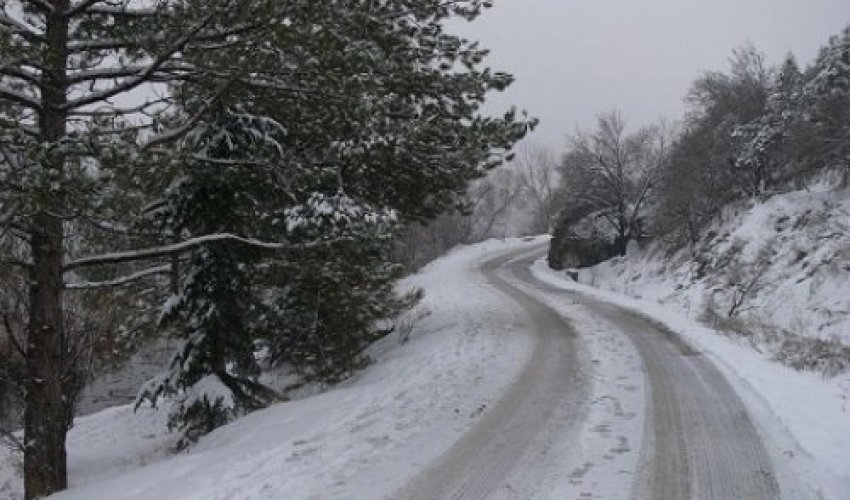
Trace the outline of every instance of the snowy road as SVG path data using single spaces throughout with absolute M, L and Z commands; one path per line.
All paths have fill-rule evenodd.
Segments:
M 515 466 L 522 462 L 531 445 L 541 441 L 539 433 L 565 432 L 582 415 L 588 402 L 588 386 L 578 353 L 576 335 L 567 322 L 551 309 L 509 284 L 500 271 L 517 256 L 513 252 L 484 263 L 482 269 L 486 278 L 495 286 L 509 295 L 526 311 L 528 324 L 537 336 L 537 344 L 530 359 L 516 380 L 504 393 L 501 399 L 488 408 L 480 423 L 467 433 L 445 454 L 393 497 L 411 500 L 451 499 L 464 500 L 489 498 L 505 487 L 505 479 Z M 553 416 L 559 415 L 559 425 L 552 426 Z
M 420 499 L 553 498 L 717 499 L 778 499 L 778 486 L 765 448 L 741 400 L 719 370 L 705 357 L 664 328 L 635 313 L 576 292 L 559 289 L 536 280 L 528 269 L 539 253 L 527 251 L 498 255 L 480 267 L 485 279 L 519 304 L 527 312 L 527 325 L 537 336 L 537 345 L 529 362 L 516 380 L 473 429 L 392 498 Z

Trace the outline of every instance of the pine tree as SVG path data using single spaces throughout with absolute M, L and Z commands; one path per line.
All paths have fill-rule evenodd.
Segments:
M 469 180 L 498 165 L 531 123 L 510 113 L 498 119 L 479 115 L 485 93 L 508 86 L 511 76 L 481 67 L 486 52 L 475 44 L 443 33 L 444 20 L 455 15 L 472 20 L 488 2 L 473 0 L 447 3 L 436 0 L 369 2 L 194 0 L 117 1 L 97 0 L 4 1 L 0 13 L 0 221 L 3 239 L 13 239 L 20 250 L 3 264 L 28 275 L 27 359 L 25 485 L 28 499 L 50 494 L 66 487 L 65 442 L 79 380 L 77 361 L 63 316 L 71 288 L 113 287 L 145 280 L 163 289 L 170 285 L 200 299 L 202 290 L 191 291 L 187 276 L 208 278 L 216 294 L 243 287 L 222 279 L 217 270 L 241 269 L 248 247 L 260 252 L 289 252 L 330 242 L 323 236 L 315 242 L 301 240 L 291 249 L 286 232 L 268 230 L 282 214 L 308 210 L 316 200 L 334 200 L 373 227 L 377 214 L 395 212 L 402 219 L 431 217 L 453 204 Z M 242 233 L 222 232 L 225 228 L 194 221 L 180 232 L 138 219 L 163 207 L 160 193 L 179 186 L 202 190 L 202 176 L 185 174 L 199 165 L 227 166 L 228 158 L 197 156 L 185 134 L 213 123 L 221 126 L 222 109 L 251 116 L 254 123 L 274 121 L 285 131 L 274 156 L 249 148 L 258 158 L 239 164 L 269 177 L 221 194 L 236 198 L 258 189 L 286 201 L 273 211 L 252 214 Z M 222 311 L 212 326 L 234 321 L 236 313 Z M 77 229 L 84 226 L 102 235 L 119 234 L 117 238 L 94 238 Z M 198 366 L 221 371 L 214 357 Z M 176 318 L 194 314 L 188 305 Z
M 800 103 L 802 87 L 802 75 L 794 57 L 789 54 L 781 67 L 769 91 L 763 114 L 749 123 L 736 127 L 732 135 L 738 142 L 738 152 L 735 160 L 736 166 L 742 173 L 750 194 L 759 194 L 764 192 L 768 187 L 790 177 L 791 159 L 795 153 L 789 150 L 788 138 L 801 111 Z
M 843 168 L 843 186 L 850 185 L 850 27 L 846 27 L 841 33 L 830 38 L 827 45 L 822 49 L 813 65 L 806 73 L 807 78 L 802 93 L 804 119 L 813 126 L 817 150 L 811 152 L 810 160 L 817 168 Z
M 769 185 L 778 185 L 791 180 L 800 181 L 825 168 L 835 167 L 846 168 L 850 151 L 850 129 L 847 125 L 847 118 L 850 114 L 850 30 L 845 30 L 841 35 L 832 37 L 810 69 L 802 73 L 793 57 L 789 56 L 781 66 L 767 101 L 764 113 L 756 119 L 736 129 L 735 134 L 740 143 L 736 164 L 741 170 L 755 176 L 750 181 L 753 193 L 761 192 Z
M 257 249 L 236 242 L 194 248 L 184 260 L 176 265 L 173 289 L 160 321 L 162 328 L 184 339 L 184 344 L 174 358 L 169 372 L 154 379 L 141 392 L 141 399 L 155 402 L 162 395 L 174 396 L 170 425 L 183 428 L 187 442 L 230 420 L 241 412 L 263 406 L 275 395 L 256 380 L 260 370 L 255 358 L 256 323 L 253 318 L 255 265 L 259 258 Z M 224 109 L 207 125 L 196 127 L 187 137 L 185 163 L 181 176 L 167 191 L 163 200 L 152 207 L 148 214 L 158 226 L 164 238 L 177 240 L 222 233 L 271 237 L 267 232 L 261 233 L 258 227 L 271 199 L 277 197 L 254 162 L 270 149 L 276 152 L 279 146 L 274 138 L 281 132 L 280 124 Z
M 479 9 L 475 1 L 450 7 L 436 2 L 419 2 L 415 8 L 404 2 L 373 3 L 345 2 L 332 5 L 314 4 L 287 11 L 286 20 L 270 31 L 268 39 L 239 60 L 246 73 L 297 72 L 298 87 L 315 91 L 270 93 L 267 88 L 227 94 L 228 109 L 202 133 L 223 145 L 186 144 L 184 156 L 205 165 L 202 170 L 215 171 L 216 185 L 233 189 L 224 205 L 245 215 L 239 230 L 222 229 L 221 205 L 206 208 L 197 195 L 175 190 L 166 204 L 188 221 L 207 220 L 218 229 L 272 241 L 285 237 L 295 248 L 305 244 L 310 250 L 256 255 L 237 270 L 213 260 L 205 261 L 204 273 L 226 283 L 238 272 L 262 265 L 264 274 L 250 279 L 262 293 L 229 306 L 240 310 L 244 321 L 261 318 L 253 332 L 230 330 L 230 334 L 244 337 L 232 351 L 228 342 L 194 341 L 187 350 L 218 348 L 217 358 L 248 360 L 253 354 L 251 341 L 270 346 L 273 359 L 298 371 L 305 380 L 334 382 L 367 362 L 362 349 L 387 331 L 375 327 L 377 320 L 392 316 L 416 297 L 395 297 L 391 286 L 400 269 L 390 264 L 391 243 L 400 222 L 433 217 L 461 201 L 468 182 L 498 165 L 532 122 L 517 120 L 513 112 L 495 120 L 477 113 L 487 91 L 503 89 L 511 80 L 510 75 L 477 69 L 487 52 L 476 45 L 443 32 L 442 23 L 450 14 L 473 18 Z M 155 381 L 141 396 L 155 402 L 158 395 L 196 393 L 192 386 L 212 371 L 209 364 L 190 366 L 179 360 L 197 358 L 182 352 L 168 376 Z M 257 401 L 241 397 L 239 385 L 249 384 L 268 399 L 275 396 L 257 385 L 253 370 L 245 377 L 219 373 L 216 377 L 228 388 L 233 407 L 225 411 L 207 403 L 206 409 L 220 416 L 199 421 L 221 423 L 236 414 L 255 408 Z M 208 285 L 190 296 L 183 293 L 172 300 L 173 310 L 192 311 L 222 299 Z M 208 101 L 215 90 L 197 82 L 182 89 L 188 106 Z M 191 430 L 199 413 L 183 411 L 183 398 L 177 402 L 174 424 Z M 180 224 L 165 231 L 180 240 L 209 231 Z M 205 65 L 227 67 L 233 61 L 204 54 Z M 208 190 L 209 183 L 193 172 L 190 181 Z M 185 271 L 197 273 L 197 262 Z M 294 217 L 302 223 L 282 223 Z M 275 124 L 270 131 L 263 124 Z
M 26 498 L 37 498 L 62 489 L 67 485 L 65 435 L 72 422 L 74 395 L 80 383 L 78 352 L 65 323 L 66 284 L 80 278 L 82 267 L 96 263 L 99 259 L 75 259 L 74 253 L 87 249 L 68 237 L 70 228 L 78 224 L 118 228 L 120 199 L 133 199 L 132 191 L 120 190 L 116 177 L 131 179 L 142 170 L 135 158 L 141 141 L 153 146 L 180 134 L 182 127 L 165 131 L 156 111 L 171 100 L 150 97 L 136 106 L 120 104 L 120 98 L 151 84 L 175 83 L 199 75 L 198 69 L 183 65 L 183 54 L 202 44 L 217 43 L 246 30 L 245 24 L 234 25 L 228 12 L 240 8 L 239 2 L 218 2 L 207 7 L 203 16 L 196 15 L 191 4 L 160 1 L 144 4 L 90 0 L 3 1 L 0 16 L 0 189 L 3 237 L 15 239 L 23 248 L 15 265 L 29 276 L 28 315 L 25 349 L 26 365 L 24 427 L 24 473 Z

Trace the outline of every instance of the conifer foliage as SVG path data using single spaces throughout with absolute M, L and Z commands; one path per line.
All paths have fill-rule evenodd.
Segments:
M 510 85 L 511 76 L 482 66 L 487 52 L 476 44 L 444 32 L 444 21 L 452 16 L 473 20 L 488 3 L 480 0 L 346 0 L 328 3 L 302 0 L 7 0 L 0 4 L 0 222 L 4 267 L 27 280 L 9 280 L 29 287 L 22 320 L 25 343 L 25 486 L 27 498 L 41 497 L 66 487 L 65 439 L 79 382 L 79 355 L 64 319 L 70 292 L 141 283 L 166 304 L 160 327 L 186 340 L 170 371 L 146 395 L 173 394 L 178 403 L 174 421 L 194 435 L 276 397 L 258 383 L 257 349 L 269 348 L 278 363 L 289 363 L 306 376 L 333 381 L 364 362 L 361 349 L 376 335 L 375 320 L 390 315 L 407 300 L 392 297 L 391 284 L 396 272 L 386 257 L 395 228 L 407 221 L 431 218 L 454 205 L 470 181 L 498 165 L 533 123 L 510 112 L 499 118 L 479 114 L 486 93 Z

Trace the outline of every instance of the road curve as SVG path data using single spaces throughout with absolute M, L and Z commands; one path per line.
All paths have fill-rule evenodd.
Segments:
M 503 480 L 522 459 L 531 443 L 539 440 L 539 434 L 550 428 L 549 423 L 556 411 L 566 406 L 573 409 L 577 421 L 586 405 L 589 384 L 584 375 L 583 363 L 577 354 L 577 336 L 568 323 L 554 311 L 510 284 L 497 272 L 519 254 L 515 251 L 492 259 L 482 265 L 483 274 L 490 283 L 513 298 L 527 313 L 527 323 L 538 339 L 531 358 L 513 384 L 505 391 L 500 399 L 489 407 L 477 425 L 469 431 L 442 456 L 390 498 L 409 500 L 478 500 L 490 498 L 503 484 Z M 565 420 L 558 426 L 570 424 Z
M 747 411 L 731 385 L 711 362 L 669 330 L 639 314 L 576 292 L 559 289 L 536 280 L 528 269 L 538 254 L 526 250 L 498 255 L 481 266 L 482 273 L 491 284 L 514 299 L 527 313 L 538 342 L 533 355 L 517 380 L 474 427 L 447 452 L 391 498 L 415 500 L 466 500 L 490 498 L 503 484 L 503 479 L 519 464 L 531 443 L 539 440 L 544 432 L 569 432 L 581 424 L 589 393 L 588 368 L 581 356 L 581 337 L 569 324 L 569 307 L 579 305 L 610 327 L 628 336 L 641 356 L 647 385 L 646 421 L 640 462 L 631 491 L 621 497 L 639 500 L 739 499 L 772 500 L 780 496 L 769 458 Z M 540 301 L 539 293 L 563 305 L 558 313 Z M 566 405 L 570 411 L 558 411 L 559 419 L 567 418 L 556 426 L 549 425 L 556 408 Z
M 560 297 L 564 302 L 582 306 L 611 327 L 627 334 L 641 356 L 649 390 L 641 463 L 630 498 L 642 500 L 704 499 L 723 500 L 773 500 L 781 497 L 771 462 L 759 435 L 744 405 L 731 385 L 712 362 L 667 328 L 640 314 L 577 292 L 568 291 L 542 283 L 531 275 L 530 269 L 533 259 L 527 258 L 511 263 L 516 278 L 550 296 Z

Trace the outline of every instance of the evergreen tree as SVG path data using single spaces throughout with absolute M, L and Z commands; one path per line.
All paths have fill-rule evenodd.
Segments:
M 376 321 L 394 315 L 415 297 L 395 298 L 391 285 L 400 270 L 389 263 L 392 239 L 400 222 L 430 218 L 462 202 L 468 182 L 497 166 L 533 122 L 518 121 L 513 111 L 498 119 L 479 116 L 478 110 L 487 92 L 502 89 L 512 81 L 509 75 L 478 68 L 487 52 L 475 44 L 443 32 L 443 21 L 452 14 L 473 18 L 481 7 L 474 2 L 453 4 L 389 2 L 379 3 L 343 2 L 313 5 L 288 10 L 286 19 L 269 30 L 269 38 L 240 61 L 245 71 L 263 80 L 297 71 L 298 86 L 311 92 L 273 92 L 261 87 L 226 95 L 230 104 L 222 119 L 207 126 L 204 133 L 227 147 L 186 143 L 184 156 L 206 165 L 226 187 L 248 204 L 232 200 L 224 204 L 245 207 L 244 227 L 237 230 L 222 228 L 221 206 L 205 208 L 197 195 L 175 191 L 166 205 L 186 214 L 185 220 L 210 220 L 218 229 L 272 241 L 285 237 L 295 248 L 305 243 L 310 251 L 257 255 L 237 270 L 207 261 L 206 272 L 227 283 L 234 274 L 263 264 L 264 274 L 250 278 L 262 294 L 229 306 L 242 311 L 244 322 L 254 315 L 263 318 L 256 332 L 229 332 L 271 347 L 273 361 L 292 367 L 305 379 L 332 383 L 366 362 L 362 349 L 387 331 L 375 328 Z M 181 353 L 171 374 L 148 387 L 141 398 L 156 401 L 158 394 L 198 392 L 190 387 L 211 370 L 207 364 L 194 369 L 179 361 L 190 356 Z M 181 88 L 189 116 L 197 102 L 208 102 L 217 90 L 200 81 Z M 193 296 L 179 295 L 172 303 L 189 311 L 218 300 L 207 286 Z M 233 373 L 216 377 L 233 391 L 234 414 L 254 408 L 256 402 L 241 397 Z M 240 352 L 228 351 L 225 341 L 208 344 L 222 350 L 216 357 L 250 359 L 253 342 L 243 341 Z M 165 232 L 182 240 L 214 230 L 180 225 Z M 214 68 L 232 65 L 230 58 L 203 55 L 204 64 Z M 180 417 L 189 414 L 179 409 L 173 423 L 191 429 L 195 424 Z M 191 182 L 208 188 L 209 183 L 190 173 Z M 268 398 L 270 391 L 258 388 L 255 376 L 250 383 Z M 200 419 L 223 423 L 227 416 Z M 286 221 L 294 217 L 306 222 L 293 225 Z M 222 409 L 208 404 L 208 410 L 222 414 Z M 281 124 L 266 131 L 261 124 Z
M 752 130 L 742 128 L 757 121 L 764 115 L 772 82 L 770 69 L 765 66 L 763 57 L 752 45 L 733 51 L 732 63 L 728 72 L 709 72 L 696 79 L 687 96 L 690 107 L 681 132 L 671 146 L 658 188 L 659 197 L 652 224 L 657 234 L 663 234 L 677 244 L 693 243 L 700 232 L 725 204 L 739 196 L 756 194 L 763 185 L 764 169 L 758 155 L 753 162 L 738 162 L 740 151 L 754 135 Z
M 254 294 L 258 250 L 250 245 L 223 243 L 193 248 L 185 259 L 176 266 L 173 294 L 167 303 L 160 322 L 162 328 L 186 340 L 174 358 L 169 372 L 156 378 L 143 389 L 141 397 L 155 402 L 159 396 L 166 394 L 176 397 L 171 416 L 171 425 L 183 427 L 186 438 L 190 440 L 228 421 L 242 411 L 259 408 L 274 395 L 257 381 L 260 370 L 254 357 L 256 333 Z M 246 234 L 269 237 L 268 231 L 260 235 L 261 212 L 277 194 L 270 191 L 263 170 L 256 168 L 255 158 L 261 158 L 266 150 L 279 148 L 274 136 L 282 131 L 279 124 L 223 109 L 208 125 L 196 127 L 185 140 L 187 152 L 183 174 L 167 191 L 162 203 L 152 206 L 148 215 L 156 221 L 164 238 L 176 241 L 208 234 Z
M 802 75 L 794 57 L 789 54 L 781 67 L 769 92 L 763 114 L 749 123 L 739 126 L 734 130 L 733 135 L 738 144 L 738 151 L 735 161 L 737 169 L 742 172 L 751 195 L 764 192 L 769 185 L 776 185 L 782 180 L 788 178 L 793 151 L 789 151 L 788 139 L 795 121 L 799 117 L 802 86 Z
M 735 163 L 744 171 L 754 173 L 761 182 L 758 191 L 762 191 L 769 185 L 780 187 L 787 181 L 800 181 L 823 169 L 832 167 L 845 168 L 848 163 L 850 134 L 847 119 L 850 113 L 850 45 L 847 29 L 841 35 L 832 37 L 812 66 L 803 74 L 791 55 L 780 68 L 768 99 L 764 113 L 756 119 L 735 131 L 741 145 Z
M 850 27 L 846 27 L 841 33 L 830 38 L 828 44 L 822 49 L 813 65 L 806 73 L 807 78 L 803 90 L 803 118 L 812 126 L 817 149 L 809 155 L 810 161 L 815 168 L 843 168 L 843 185 L 850 185 Z
M 65 442 L 79 380 L 77 361 L 64 318 L 68 302 L 65 290 L 76 287 L 115 287 L 145 279 L 164 288 L 163 273 L 171 274 L 175 290 L 186 298 L 172 317 L 175 326 L 201 312 L 202 293 L 218 296 L 247 287 L 252 271 L 250 251 L 292 253 L 334 242 L 323 235 L 315 241 L 288 242 L 286 233 L 255 229 L 287 226 L 285 215 L 320 209 L 328 199 L 369 227 L 384 225 L 378 214 L 397 212 L 402 219 L 429 217 L 452 205 L 468 180 L 497 165 L 530 124 L 511 114 L 495 119 L 478 114 L 486 92 L 508 86 L 511 76 L 480 68 L 486 52 L 472 43 L 443 33 L 443 22 L 452 15 L 473 19 L 487 2 L 475 0 L 445 3 L 437 0 L 369 2 L 155 0 L 151 2 L 93 0 L 4 1 L 0 18 L 0 237 L 15 240 L 18 254 L 2 264 L 28 274 L 26 338 L 25 485 L 27 498 L 41 497 L 66 487 Z M 216 154 L 197 158 L 196 141 L 180 141 L 192 129 L 229 126 L 220 112 L 225 103 L 233 113 L 250 115 L 255 123 L 271 119 L 286 132 L 272 163 L 263 147 L 259 159 L 238 164 L 269 176 L 261 182 L 213 195 L 195 167 L 204 163 L 223 170 L 231 160 Z M 273 211 L 252 212 L 240 235 L 208 219 L 171 227 L 138 223 L 137 215 L 156 213 L 163 204 L 151 195 L 182 190 L 243 203 L 243 192 L 259 190 L 283 200 Z M 213 353 L 197 364 L 187 355 L 182 363 L 229 375 L 236 374 Z M 238 314 L 219 309 L 199 331 L 223 331 Z M 68 230 L 85 225 L 104 236 L 118 232 L 117 238 L 70 235 Z M 235 283 L 223 276 L 232 270 L 248 269 Z M 251 334 L 234 342 L 242 352 Z M 211 286 L 194 288 L 190 276 Z M 184 213 L 201 214 L 186 201 Z M 340 230 L 341 240 L 357 239 Z M 203 344 L 196 352 L 215 351 Z M 256 236 L 275 235 L 266 242 Z

